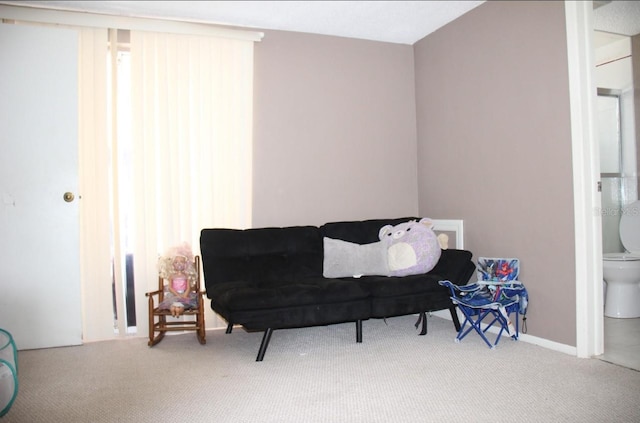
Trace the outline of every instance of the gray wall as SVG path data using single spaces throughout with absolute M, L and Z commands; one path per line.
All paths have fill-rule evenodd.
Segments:
M 414 70 L 412 46 L 280 31 L 265 31 L 264 40 L 255 46 L 254 174 L 253 227 L 316 224 L 337 220 L 396 217 L 416 214 L 418 209 Z
M 253 226 L 317 224 L 335 220 L 395 217 L 417 214 L 434 218 L 465 219 L 465 246 L 478 256 L 513 256 L 522 259 L 522 280 L 527 284 L 532 298 L 528 322 L 529 334 L 575 347 L 575 274 L 570 125 L 564 8 L 563 2 L 510 2 L 487 2 L 411 46 L 289 32 L 267 31 L 255 51 L 254 166 Z
M 415 44 L 420 214 L 436 218 L 462 218 L 465 223 L 465 246 L 476 256 L 518 257 L 521 261 L 521 279 L 528 287 L 532 299 L 528 319 L 529 334 L 569 345 L 576 346 L 575 269 L 571 142 L 564 2 L 487 2 Z

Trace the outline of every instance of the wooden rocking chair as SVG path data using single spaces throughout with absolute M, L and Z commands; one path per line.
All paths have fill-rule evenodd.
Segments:
M 204 298 L 205 292 L 200 289 L 200 260 L 199 256 L 194 256 L 194 264 L 197 274 L 195 281 L 191 286 L 192 291 L 196 293 L 197 297 L 197 307 L 185 309 L 179 321 L 171 316 L 170 310 L 164 309 L 160 309 L 159 306 L 165 299 L 165 288 L 168 281 L 159 275 L 159 283 L 158 290 L 146 293 L 148 298 L 149 318 L 149 337 L 148 346 L 152 347 L 161 341 L 166 333 L 170 331 L 183 331 L 196 330 L 198 340 L 203 346 L 206 342 L 205 335 Z M 167 318 L 176 320 L 167 322 Z M 191 316 L 185 320 L 184 316 Z

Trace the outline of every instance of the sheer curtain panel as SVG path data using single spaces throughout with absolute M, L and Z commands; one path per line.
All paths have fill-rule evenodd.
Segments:
M 79 164 L 80 246 L 83 328 L 83 342 L 110 339 L 114 337 L 114 315 L 112 289 L 112 264 L 110 210 L 109 157 L 107 106 L 107 29 L 79 28 Z
M 130 47 L 131 69 L 132 141 L 133 145 L 131 186 L 134 215 L 131 223 L 136 289 L 136 314 L 138 318 L 138 334 L 146 335 L 147 329 L 142 322 L 147 314 L 147 303 L 143 292 L 157 289 L 157 258 L 169 247 L 185 241 L 191 244 L 194 254 L 199 254 L 199 237 L 201 229 L 207 227 L 246 228 L 251 223 L 253 59 L 253 42 L 216 37 L 131 31 Z M 209 309 L 207 328 L 225 326 Z

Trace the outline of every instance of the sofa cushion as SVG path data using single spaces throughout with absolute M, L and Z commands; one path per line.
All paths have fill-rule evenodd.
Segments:
M 472 253 L 466 250 L 448 249 L 446 250 L 442 250 L 440 258 L 436 266 L 427 274 L 432 275 L 447 275 L 440 278 L 441 279 L 447 279 L 459 285 L 464 285 L 468 283 L 470 279 L 475 273 L 476 268 L 472 260 Z
M 358 221 L 346 221 L 326 223 L 319 228 L 322 236 L 360 244 L 366 244 L 380 241 L 379 236 L 380 229 L 386 225 L 390 225 L 394 226 L 401 223 L 417 219 L 416 217 L 404 217 L 406 218 L 388 219 L 377 219 Z
M 301 227 L 264 228 L 240 230 L 232 229 L 202 229 L 200 239 L 201 251 L 207 294 L 211 299 L 213 294 L 210 290 L 218 284 L 230 281 L 245 281 L 257 286 L 273 282 L 278 283 L 285 281 L 293 282 L 310 278 L 322 277 L 323 254 L 322 239 L 317 228 L 312 226 L 299 226 Z
M 400 277 L 393 277 L 367 276 L 360 279 L 362 286 L 370 293 L 372 297 L 386 297 L 408 295 L 417 293 L 438 292 L 442 292 L 446 294 L 447 290 L 441 290 L 442 286 L 438 282 L 442 279 L 440 276 L 431 274 L 424 274 L 420 275 L 412 275 Z
M 207 289 L 207 295 L 215 300 L 226 309 L 230 311 L 275 308 L 281 308 L 319 304 L 340 303 L 369 298 L 369 292 L 354 280 L 320 278 L 301 279 L 296 283 L 286 282 L 278 283 L 274 282 L 258 284 L 242 281 L 220 283 Z

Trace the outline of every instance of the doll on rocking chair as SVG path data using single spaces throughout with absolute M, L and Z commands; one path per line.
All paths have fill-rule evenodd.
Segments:
M 184 313 L 185 309 L 191 309 L 197 307 L 197 294 L 191 289 L 196 277 L 196 270 L 194 267 L 194 258 L 190 247 L 186 242 L 181 245 L 170 249 L 165 256 L 159 258 L 159 270 L 160 276 L 169 281 L 166 290 L 164 300 L 159 304 L 159 308 L 169 310 L 173 317 L 179 317 Z

